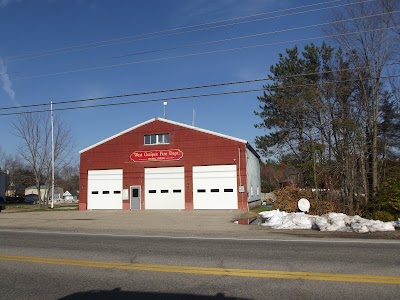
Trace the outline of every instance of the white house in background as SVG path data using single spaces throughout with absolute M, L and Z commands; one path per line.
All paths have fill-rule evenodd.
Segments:
M 45 185 L 41 185 L 40 188 L 40 199 L 46 200 L 46 198 L 51 199 L 51 188 L 50 188 Z M 62 188 L 57 186 L 55 186 L 54 189 L 54 200 L 61 200 L 62 198 L 63 193 L 64 193 Z M 31 186 L 25 189 L 25 195 L 29 195 L 33 194 L 38 195 L 38 190 L 36 186 Z
M 69 201 L 73 200 L 73 197 L 71 193 L 67 190 L 67 191 L 63 193 L 63 199 L 67 201 Z
M 64 192 L 63 197 L 64 201 L 69 202 L 73 201 L 77 201 L 78 199 L 78 192 L 76 191 L 71 191 L 71 192 L 67 190 L 68 191 Z

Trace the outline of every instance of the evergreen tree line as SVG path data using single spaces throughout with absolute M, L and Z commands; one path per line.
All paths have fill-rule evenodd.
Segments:
M 265 157 L 273 157 L 279 161 L 293 166 L 302 171 L 304 175 L 303 185 L 315 189 L 316 198 L 320 197 L 319 192 L 329 190 L 329 197 L 334 198 L 341 202 L 344 211 L 348 213 L 357 213 L 375 210 L 385 210 L 395 215 L 400 212 L 400 198 L 388 195 L 390 190 L 399 190 L 400 177 L 395 174 L 399 172 L 400 138 L 400 123 L 398 86 L 396 82 L 396 76 L 386 76 L 374 77 L 367 68 L 360 68 L 354 64 L 348 54 L 340 48 L 335 48 L 324 43 L 319 47 L 313 44 L 305 46 L 301 54 L 297 47 L 287 49 L 285 55 L 281 54 L 278 62 L 269 69 L 271 73 L 268 77 L 273 83 L 264 86 L 265 92 L 258 98 L 261 103 L 259 112 L 255 112 L 263 121 L 255 127 L 266 129 L 267 134 L 256 138 L 256 145 Z M 378 173 L 374 174 L 374 154 L 378 163 Z M 378 186 L 374 185 L 374 175 L 378 175 Z M 374 149 L 375 133 L 377 138 L 377 149 Z M 389 69 L 396 71 L 398 66 L 394 64 Z M 379 82 L 379 90 L 375 91 L 377 79 Z M 373 132 L 376 121 L 377 131 Z
M 263 95 L 258 98 L 260 102 L 260 110 L 254 113 L 262 119 L 256 127 L 265 130 L 265 135 L 256 137 L 256 145 L 266 158 L 289 164 L 303 173 L 303 186 L 315 189 L 315 198 L 319 198 L 322 191 L 329 191 L 328 197 L 339 202 L 344 212 L 366 214 L 370 213 L 385 214 L 391 218 L 399 217 L 400 211 L 400 116 L 399 111 L 400 95 L 399 91 L 400 31 L 399 1 L 393 0 L 364 1 L 331 12 L 331 24 L 322 29 L 331 39 L 318 45 L 312 44 L 307 45 L 300 51 L 296 46 L 279 55 L 279 61 L 270 67 L 269 84 L 265 85 Z

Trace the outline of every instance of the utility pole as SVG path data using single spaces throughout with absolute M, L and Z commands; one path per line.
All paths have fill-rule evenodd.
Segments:
M 51 131 L 52 149 L 52 174 L 51 197 L 51 209 L 55 208 L 54 207 L 54 127 L 53 108 L 53 104 L 51 99 Z

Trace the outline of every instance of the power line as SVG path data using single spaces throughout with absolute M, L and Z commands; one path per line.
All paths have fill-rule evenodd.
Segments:
M 134 93 L 116 95 L 99 97 L 92 98 L 78 99 L 57 102 L 53 102 L 53 105 L 67 104 L 81 102 L 93 101 L 110 99 L 127 97 L 148 95 L 172 92 L 184 91 L 214 87 L 218 87 L 232 85 L 248 83 L 253 83 L 268 80 L 265 78 L 258 78 L 260 79 L 255 79 L 239 81 L 220 83 L 205 85 L 186 87 L 171 89 Z M 48 106 L 48 103 L 42 103 L 40 104 L 36 104 L 19 106 L 7 107 L 0 107 L 0 110 L 4 110 L 24 108 L 44 106 Z
M 387 12 L 365 16 L 355 17 L 343 20 L 339 20 L 309 25 L 278 30 L 247 35 L 217 40 L 199 43 L 187 44 L 173 47 L 137 52 L 120 56 L 114 57 L 115 58 L 121 58 L 146 54 L 157 53 L 174 50 L 186 48 L 202 46 L 212 44 L 220 43 L 229 41 L 233 41 L 250 38 L 263 36 L 292 31 L 299 30 L 308 29 L 316 27 L 323 26 L 340 23 L 344 22 L 369 18 L 386 15 L 388 14 L 392 14 L 400 12 L 400 10 L 395 10 L 397 11 Z
M 86 106 L 72 107 L 53 109 L 53 111 L 63 111 L 68 110 L 81 109 L 101 107 L 115 106 L 131 104 L 147 103 L 154 102 L 166 101 L 179 100 L 183 100 L 203 97 L 207 97 L 225 95 L 237 94 L 255 92 L 261 91 L 263 89 L 254 89 L 250 90 L 243 90 L 237 91 L 225 92 L 206 94 L 195 95 L 185 96 L 173 97 L 154 99 L 139 100 L 127 102 L 100 104 Z M 30 111 L 0 114 L 0 116 L 12 115 L 16 115 L 23 114 L 49 112 L 49 108 L 44 110 Z
M 113 39 L 90 43 L 42 51 L 21 55 L 17 55 L 6 57 L 5 60 L 9 62 L 34 58 L 45 56 L 54 55 L 71 52 L 81 51 L 94 48 L 104 47 L 126 43 L 130 43 L 132 42 L 158 38 L 167 36 L 178 35 L 199 31 L 201 31 L 230 26 L 274 18 L 294 15 L 290 14 L 271 17 L 226 24 L 215 26 L 184 31 L 176 33 L 175 31 L 194 28 L 209 25 L 227 22 L 229 21 L 238 20 L 265 15 L 282 12 L 317 6 L 335 2 L 344 1 L 342 0 L 331 0 L 324 2 L 285 9 L 239 17 L 194 25 L 147 33 Z M 354 3 L 332 6 L 326 8 L 322 8 L 323 10 L 352 5 L 359 3 L 370 2 L 375 0 L 365 0 Z M 322 9 L 318 9 L 316 10 L 311 10 L 298 13 L 305 13 L 318 11 Z M 157 34 L 163 34 L 161 35 L 153 36 L 145 38 L 140 38 Z M 139 38 L 141 39 L 136 39 L 125 41 L 121 40 L 131 39 L 133 38 Z M 169 34 L 165 34 L 165 33 L 173 32 Z
M 246 46 L 216 50 L 194 53 L 189 54 L 166 57 L 150 59 L 146 60 L 123 63 L 101 66 L 85 68 L 78 69 L 37 75 L 21 77 L 12 79 L 15 80 L 22 80 L 40 78 L 60 75 L 64 75 L 74 73 L 104 69 L 144 63 L 163 61 L 174 59 L 192 57 L 211 54 L 221 53 L 239 50 L 247 49 L 251 49 L 270 46 L 273 46 L 290 43 L 302 42 L 314 40 L 318 40 L 335 37 L 342 36 L 352 35 L 362 33 L 372 32 L 382 30 L 387 30 L 395 28 L 400 28 L 400 26 L 393 26 L 391 27 L 381 28 L 369 30 L 359 31 L 355 31 L 347 33 L 328 35 L 316 37 L 297 39 L 271 43 L 250 45 Z
M 71 104 L 74 103 L 94 101 L 127 97 L 141 96 L 155 94 L 167 93 L 172 92 L 187 91 L 191 90 L 225 86 L 260 82 L 270 80 L 272 80 L 268 78 L 256 78 L 258 79 L 253 79 L 238 81 L 218 83 L 211 84 L 186 87 L 154 91 L 148 91 L 136 93 L 123 94 L 91 98 L 77 99 L 68 100 L 56 102 L 53 102 L 53 105 Z M 352 71 L 369 68 L 369 66 L 365 66 L 363 67 L 359 67 L 336 69 L 328 71 L 323 71 L 306 73 L 302 74 L 296 74 L 288 76 L 285 76 L 285 79 L 295 78 L 316 75 L 328 74 L 338 72 L 348 71 Z M 17 106 L 7 107 L 0 107 L 0 110 L 5 110 L 26 108 L 30 108 L 44 106 L 48 106 L 48 103 L 42 103 L 36 104 Z M 394 62 L 392 63 L 380 65 L 380 67 L 386 67 L 400 64 L 400 62 Z
M 193 95 L 161 98 L 141 100 L 123 102 L 102 104 L 91 105 L 87 106 L 69 107 L 63 108 L 53 109 L 53 111 L 61 111 L 92 108 L 105 107 L 124 105 L 157 102 L 165 101 L 182 100 L 186 100 L 190 99 L 199 98 L 219 96 L 237 94 L 249 93 L 262 91 L 269 90 L 273 90 L 291 88 L 306 87 L 318 85 L 322 85 L 336 83 L 343 83 L 357 81 L 365 81 L 378 79 L 376 77 L 372 78 L 368 78 L 360 79 L 356 78 L 347 80 L 337 81 L 328 81 L 320 83 L 315 83 L 305 84 L 286 86 L 282 87 L 282 86 L 257 89 L 242 90 L 225 92 Z M 26 111 L 20 112 L 6 113 L 0 114 L 0 116 L 19 115 L 24 114 L 41 113 L 50 111 L 50 109 L 44 109 L 46 110 Z M 400 77 L 400 75 L 392 75 L 388 76 L 383 76 L 378 78 L 384 79 Z

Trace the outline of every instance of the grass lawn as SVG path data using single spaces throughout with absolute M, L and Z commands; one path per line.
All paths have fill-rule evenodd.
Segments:
M 267 207 L 259 206 L 261 207 L 257 207 L 251 210 L 250 211 L 257 214 L 264 211 L 270 211 L 274 209 L 271 207 Z
M 74 210 L 78 210 L 78 204 L 76 203 L 56 204 L 54 204 L 54 208 L 52 210 L 50 207 L 48 208 L 43 207 L 39 208 L 39 204 L 29 204 L 20 203 L 16 204 L 7 204 L 6 209 L 4 212 L 6 211 L 11 213 L 12 212 L 25 212 L 46 211 L 57 211 Z

